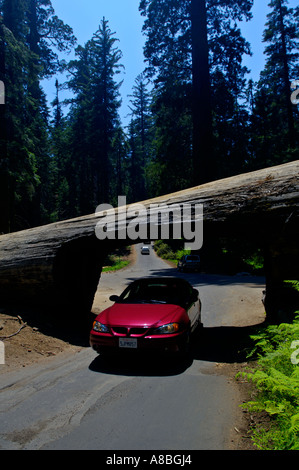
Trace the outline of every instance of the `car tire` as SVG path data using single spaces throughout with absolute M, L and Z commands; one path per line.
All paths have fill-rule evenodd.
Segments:
M 199 337 L 200 336 L 203 329 L 203 323 L 200 321 L 199 321 L 192 333 L 192 336 L 194 339 Z
M 183 337 L 181 343 L 179 346 L 179 355 L 182 359 L 186 359 L 190 356 L 191 350 L 191 344 L 190 331 L 186 332 L 184 339 Z

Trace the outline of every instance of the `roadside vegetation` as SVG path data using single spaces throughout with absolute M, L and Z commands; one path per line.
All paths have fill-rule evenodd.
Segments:
M 213 240 L 210 244 L 206 239 L 204 245 L 201 250 L 191 253 L 199 255 L 201 259 L 202 269 L 205 272 L 218 273 L 230 275 L 236 274 L 239 272 L 246 272 L 252 275 L 264 275 L 264 261 L 262 253 L 258 247 L 247 245 L 245 241 L 233 240 Z M 154 244 L 154 248 L 158 256 L 164 259 L 173 262 L 176 266 L 178 261 L 182 256 L 190 254 L 192 251 L 184 249 L 184 240 L 157 240 Z
M 124 268 L 130 264 L 130 261 L 131 247 L 125 247 L 116 250 L 109 254 L 106 258 L 104 262 L 102 272 L 105 272 L 116 271 Z
M 246 371 L 238 372 L 237 378 L 241 377 L 251 385 L 251 395 L 250 400 L 241 406 L 248 411 L 255 414 L 257 418 L 250 432 L 253 443 L 259 450 L 299 450 L 299 310 L 294 313 L 293 322 L 271 325 L 266 323 L 257 327 L 246 343 L 248 364 Z M 199 253 L 203 262 L 202 268 L 206 272 L 218 272 L 230 274 L 243 270 L 251 274 L 263 275 L 263 257 L 261 251 L 254 247 L 238 247 L 238 243 L 234 243 L 234 247 L 219 242 L 219 246 L 212 250 L 205 246 Z M 176 264 L 180 257 L 191 252 L 183 249 L 183 242 L 179 240 L 172 240 L 164 241 L 158 240 L 154 245 L 157 255 Z M 286 281 L 295 289 L 299 292 L 299 281 Z
M 253 368 L 248 372 L 239 373 L 249 382 L 253 384 L 252 399 L 242 406 L 249 411 L 266 415 L 262 425 L 256 426 L 252 433 L 252 439 L 257 448 L 264 450 L 299 450 L 299 312 L 298 310 L 292 323 L 282 323 L 278 325 L 269 325 L 265 327 L 260 327 L 251 338 L 254 344 L 247 359 L 257 358 Z M 295 289 L 299 292 L 299 281 L 287 281 L 292 283 Z
M 157 240 L 154 244 L 154 249 L 159 257 L 177 264 L 178 260 L 183 256 L 191 253 L 191 251 L 183 249 L 183 242 L 180 240 L 168 240 L 167 242 L 162 240 Z

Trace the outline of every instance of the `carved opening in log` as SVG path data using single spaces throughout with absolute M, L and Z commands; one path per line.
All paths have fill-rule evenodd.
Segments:
M 292 302 L 284 284 L 284 280 L 298 280 L 299 253 L 298 244 L 299 225 L 298 202 L 298 175 L 299 161 L 213 182 L 147 201 L 147 208 L 151 203 L 155 205 L 168 204 L 204 204 L 204 247 L 209 236 L 209 230 L 215 236 L 242 237 L 246 240 L 255 239 L 266 251 L 267 315 L 276 321 L 281 317 L 281 311 L 299 309 L 297 298 Z M 78 312 L 81 319 L 84 311 L 90 311 L 93 297 L 97 287 L 103 259 L 107 253 L 121 242 L 115 242 L 114 247 L 96 239 L 94 229 L 100 217 L 92 215 L 85 216 L 7 235 L 0 236 L 0 300 L 11 305 L 16 301 L 43 308 L 47 305 L 52 308 L 51 315 L 59 311 L 67 317 Z M 128 245 L 128 239 L 123 242 Z
M 57 315 L 62 322 L 67 321 L 71 318 L 78 321 L 78 325 L 90 327 L 92 306 L 100 279 L 104 261 L 109 253 L 117 247 L 122 246 L 124 242 L 99 241 L 95 236 L 87 236 L 64 243 L 58 251 L 54 261 L 53 272 L 55 298 L 50 300 L 58 306 Z
M 93 235 L 75 240 L 66 243 L 59 249 L 54 262 L 53 271 L 54 284 L 56 295 L 55 303 L 59 306 L 58 311 L 60 317 L 64 315 L 68 317 L 79 318 L 83 321 L 84 316 L 90 312 L 94 296 L 99 280 L 101 273 L 103 260 L 106 255 L 108 247 L 103 243 L 100 243 Z

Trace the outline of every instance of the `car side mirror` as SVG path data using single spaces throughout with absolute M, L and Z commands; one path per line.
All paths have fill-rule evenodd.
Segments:
M 112 295 L 109 297 L 109 301 L 110 300 L 114 302 L 117 302 L 119 300 L 119 296 L 117 295 Z

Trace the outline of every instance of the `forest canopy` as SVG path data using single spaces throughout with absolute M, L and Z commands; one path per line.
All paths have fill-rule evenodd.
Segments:
M 145 38 L 144 55 L 144 71 L 137 76 L 130 97 L 130 120 L 126 127 L 120 120 L 122 55 L 116 33 L 110 29 L 109 18 L 99 18 L 98 28 L 85 44 L 78 44 L 71 26 L 64 23 L 55 13 L 51 0 L 0 0 L 0 82 L 5 88 L 5 104 L 0 104 L 0 196 L 1 206 L 0 233 L 11 232 L 90 213 L 101 203 L 116 204 L 118 195 L 126 195 L 128 203 L 187 188 L 200 183 L 298 159 L 299 121 L 298 105 L 291 102 L 292 82 L 299 77 L 299 7 L 290 8 L 287 0 L 271 0 L 262 38 L 266 60 L 257 82 L 252 81 L 242 59 L 251 53 L 251 46 L 242 34 L 242 22 L 251 20 L 253 0 L 140 0 L 139 5 Z M 42 85 L 43 79 L 55 77 L 56 95 L 52 103 L 48 103 Z M 67 88 L 71 93 L 67 108 L 61 97 L 61 90 Z M 73 59 L 65 60 L 65 53 L 73 52 Z

